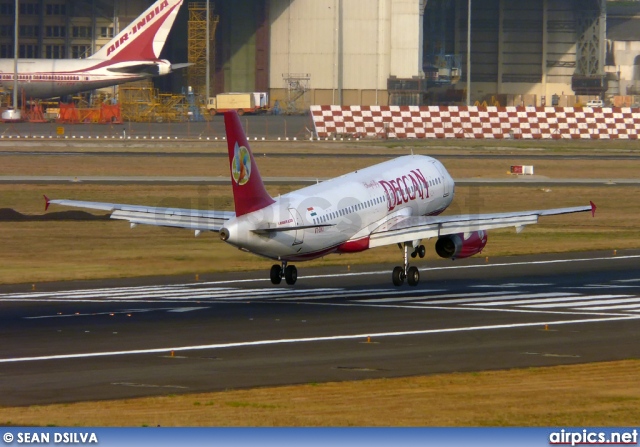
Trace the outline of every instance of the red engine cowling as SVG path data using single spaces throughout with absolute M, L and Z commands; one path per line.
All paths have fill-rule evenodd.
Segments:
M 482 252 L 487 242 L 487 233 L 483 230 L 470 233 L 464 233 L 442 236 L 438 239 L 435 245 L 436 252 L 440 257 L 453 259 L 469 257 Z

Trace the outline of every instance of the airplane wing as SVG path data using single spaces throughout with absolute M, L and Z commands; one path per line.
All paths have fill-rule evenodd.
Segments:
M 51 200 L 45 195 L 46 203 L 45 211 L 52 204 L 74 207 L 101 210 L 111 212 L 111 219 L 128 220 L 132 226 L 141 224 L 182 228 L 200 231 L 219 231 L 227 220 L 235 216 L 235 212 L 227 211 L 201 210 L 176 208 L 168 208 L 97 202 L 70 200 Z
M 525 225 L 537 223 L 540 216 L 556 215 L 591 211 L 595 216 L 596 205 L 591 201 L 589 206 L 550 209 L 503 213 L 464 215 L 438 216 L 402 216 L 392 219 L 374 230 L 370 236 L 369 248 L 393 244 L 399 244 L 411 241 L 448 235 L 500 228 L 515 227 L 519 233 Z

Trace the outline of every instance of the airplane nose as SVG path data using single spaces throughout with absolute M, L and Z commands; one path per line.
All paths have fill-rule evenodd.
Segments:
M 230 233 L 228 229 L 223 227 L 224 228 L 221 228 L 219 232 L 219 236 L 222 241 L 226 241 L 229 239 Z

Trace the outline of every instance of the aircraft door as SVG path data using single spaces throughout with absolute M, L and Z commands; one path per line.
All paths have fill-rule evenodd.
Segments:
M 300 226 L 305 225 L 300 214 L 295 208 L 289 208 L 289 211 L 293 219 L 293 226 Z M 304 235 L 304 230 L 296 230 L 294 233 L 294 239 L 293 246 L 297 245 L 301 245 L 303 243 Z
M 440 175 L 443 181 L 442 183 L 443 187 L 444 188 L 442 197 L 448 197 L 450 193 L 450 186 L 448 181 L 447 180 L 447 176 L 442 166 L 437 162 L 432 162 L 436 168 Z

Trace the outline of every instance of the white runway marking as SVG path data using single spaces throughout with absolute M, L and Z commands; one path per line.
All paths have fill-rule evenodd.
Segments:
M 486 289 L 486 291 L 464 293 L 464 288 L 442 289 L 417 289 L 405 287 L 398 288 L 350 289 L 335 287 L 316 288 L 266 287 L 244 288 L 232 287 L 239 282 L 266 281 L 253 279 L 188 283 L 180 284 L 106 288 L 45 292 L 0 293 L 0 301 L 24 302 L 113 303 L 126 303 L 141 306 L 151 303 L 180 304 L 197 306 L 216 303 L 275 302 L 297 302 L 309 304 L 331 300 L 348 300 L 358 305 L 381 306 L 397 303 L 397 308 L 448 309 L 457 309 L 461 308 L 486 311 L 495 311 L 524 312 L 523 308 L 536 309 L 527 312 L 577 314 L 590 312 L 596 315 L 602 315 L 601 311 L 618 311 L 609 315 L 616 316 L 625 311 L 635 314 L 640 298 L 635 295 L 588 295 L 611 289 L 636 288 L 638 279 L 633 278 L 626 280 L 616 280 L 609 284 L 578 284 L 574 287 L 560 287 L 561 292 L 550 283 L 520 282 L 507 282 L 500 284 L 470 284 L 469 289 Z M 438 267 L 429 270 L 481 268 L 539 264 L 550 264 L 640 258 L 632 256 L 572 259 Z M 338 278 L 343 276 L 389 274 L 387 270 L 355 273 L 301 276 L 300 278 Z M 541 287 L 550 287 L 549 292 L 534 292 Z M 187 312 L 189 308 L 185 307 L 172 312 Z M 38 316 L 28 318 L 53 318 L 56 316 Z M 154 311 L 171 308 L 149 308 Z M 551 310 L 563 308 L 564 312 Z
M 618 310 L 620 309 L 629 311 L 636 312 L 640 309 L 640 304 L 624 304 L 622 305 L 613 305 L 597 306 L 591 307 L 591 306 L 581 308 L 590 311 L 611 310 Z
M 640 255 L 629 255 L 627 256 L 568 259 L 537 261 L 527 261 L 507 263 L 460 265 L 444 267 L 432 267 L 425 270 L 429 272 L 447 270 L 470 269 L 476 269 L 529 265 L 537 265 L 580 262 L 601 261 L 611 261 L 631 259 L 639 259 Z M 390 270 L 385 270 L 381 271 L 359 272 L 313 275 L 302 275 L 298 276 L 298 280 L 305 279 L 311 279 L 334 278 L 370 275 L 390 275 Z M 270 279 L 266 278 L 254 278 L 205 282 L 199 284 L 208 285 L 230 284 L 252 282 L 268 282 Z
M 550 286 L 554 284 L 548 283 L 504 283 L 506 284 L 492 285 L 473 285 L 470 287 L 479 288 L 486 288 L 490 287 L 501 288 L 514 288 L 533 287 Z
M 570 307 L 574 308 L 579 307 L 585 306 L 589 306 L 610 303 L 608 304 L 630 303 L 640 303 L 640 297 L 631 298 L 625 299 L 594 299 L 606 296 L 605 294 L 600 296 L 588 297 L 584 297 L 584 301 L 574 302 L 570 302 Z M 542 309 L 544 308 L 567 307 L 567 303 L 552 303 L 548 304 L 536 304 L 526 306 L 532 308 L 538 308 Z M 608 296 L 612 298 L 618 297 L 615 295 Z
M 599 295 L 587 296 L 569 293 L 567 294 L 549 293 L 551 294 L 538 294 L 540 298 L 545 298 L 544 300 L 536 299 L 521 299 L 500 301 L 494 301 L 490 303 L 483 303 L 477 305 L 492 306 L 513 305 L 522 306 L 544 302 L 545 303 L 561 303 L 560 307 L 569 305 L 572 306 L 576 306 L 573 302 L 566 304 L 570 301 L 578 301 L 587 299 L 612 298 L 627 297 L 632 295 Z M 529 298 L 536 295 L 522 295 L 522 298 Z M 469 304 L 473 306 L 477 304 Z M 529 307 L 536 307 L 534 306 L 526 306 Z
M 476 297 L 480 296 L 485 297 L 489 294 L 486 291 L 481 293 L 464 293 L 454 294 L 432 295 L 427 295 L 411 297 L 387 298 L 374 299 L 364 300 L 358 300 L 359 303 L 382 303 L 393 302 L 414 301 L 420 299 L 431 299 L 461 297 Z M 496 292 L 492 292 L 491 295 L 494 296 L 498 296 L 504 294 L 510 294 L 513 292 L 500 291 Z M 440 292 L 444 290 L 430 290 L 429 292 Z M 421 291 L 419 292 L 423 293 L 426 291 Z M 439 304 L 443 301 L 438 301 Z
M 440 310 L 459 310 L 496 312 L 517 313 L 546 314 L 582 316 L 589 315 L 593 315 L 609 317 L 618 316 L 622 317 L 631 315 L 627 313 L 595 312 L 573 311 L 569 309 L 560 311 L 534 310 L 519 307 L 509 308 L 491 307 L 493 308 L 479 307 L 472 307 L 462 306 L 458 307 L 450 306 L 438 306 L 436 302 L 424 304 L 420 302 L 401 305 L 399 304 L 384 304 L 376 305 L 374 307 L 400 309 Z M 357 307 L 371 307 L 371 304 L 360 304 L 356 301 L 348 303 L 316 302 L 312 303 L 304 303 L 311 305 Z
M 546 299 L 559 296 L 567 296 L 576 295 L 578 294 L 551 292 L 547 293 L 523 294 L 513 294 L 509 292 L 505 295 L 500 296 L 500 292 L 486 292 L 483 297 L 452 299 L 448 299 L 433 301 L 422 301 L 421 304 L 435 304 L 439 305 L 444 304 L 456 304 L 479 303 L 493 302 L 496 300 L 503 300 L 510 299 L 517 300 L 522 299 L 522 300 L 530 298 Z M 433 297 L 424 297 L 428 299 Z
M 166 353 L 172 351 L 176 352 L 259 346 L 283 344 L 318 342 L 359 339 L 392 337 L 478 331 L 531 327 L 549 325 L 563 325 L 632 320 L 640 319 L 640 315 L 632 316 L 596 318 L 577 320 L 544 321 L 536 322 L 466 327 L 392 332 L 370 333 L 287 339 L 263 340 L 188 346 L 178 346 L 150 349 L 68 354 L 0 359 L 0 363 L 12 363 L 33 361 L 56 360 L 103 357 L 122 355 Z

